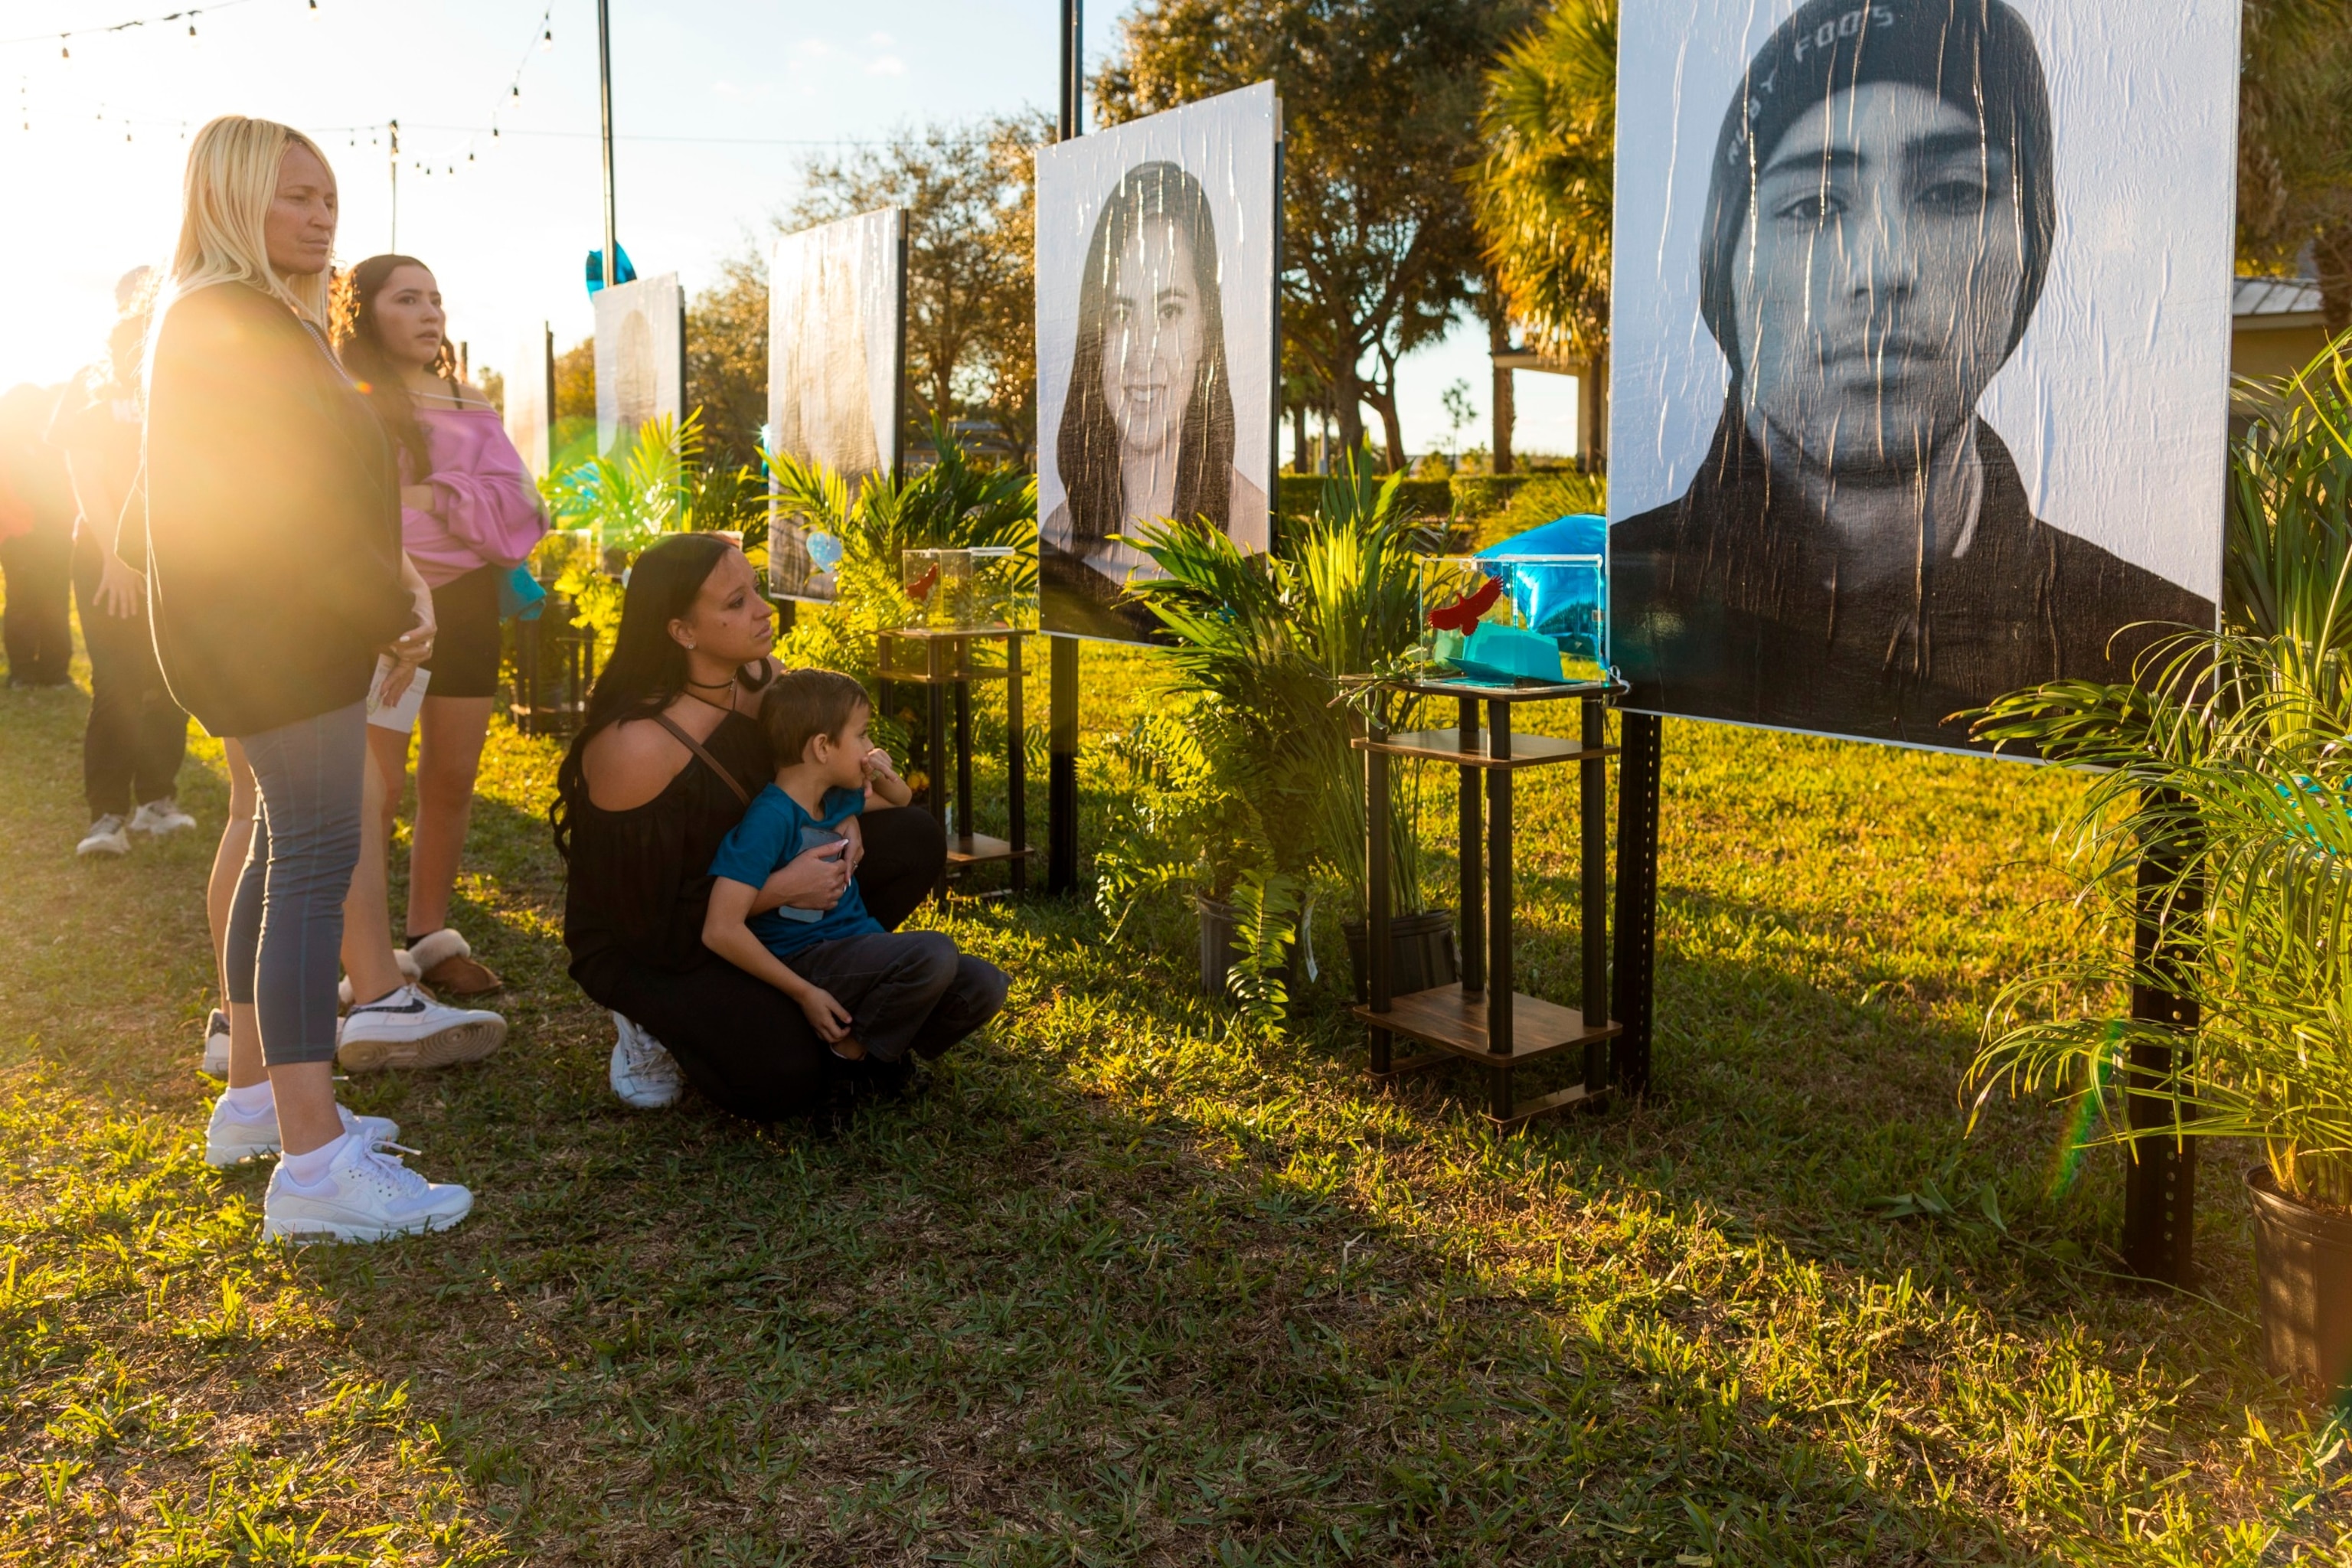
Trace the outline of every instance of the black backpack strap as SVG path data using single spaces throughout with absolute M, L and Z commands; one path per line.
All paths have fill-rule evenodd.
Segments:
M 664 712 L 654 714 L 655 720 L 690 752 L 695 757 L 707 765 L 722 780 L 743 805 L 748 807 L 752 798 L 740 781 L 719 762 L 711 752 Z

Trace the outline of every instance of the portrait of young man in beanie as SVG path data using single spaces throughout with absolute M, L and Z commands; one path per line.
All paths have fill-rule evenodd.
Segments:
M 1713 148 L 1698 255 L 1698 318 L 1727 367 L 1727 391 L 1710 446 L 1679 497 L 1621 520 L 1611 531 L 1616 651 L 1638 708 L 1930 745 L 1966 745 L 1967 729 L 1949 718 L 2002 692 L 2055 678 L 2120 680 L 2166 622 L 2210 627 L 2213 603 L 2084 538 L 2076 519 L 2037 517 L 2010 446 L 1978 407 L 2044 300 L 2059 218 L 2051 92 L 2032 31 L 2004 0 L 1812 0 L 1774 29 L 1736 85 Z

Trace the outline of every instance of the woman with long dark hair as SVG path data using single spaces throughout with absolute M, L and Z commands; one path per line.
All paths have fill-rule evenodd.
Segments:
M 1137 605 L 1119 604 L 1129 574 L 1150 568 L 1149 558 L 1117 539 L 1138 522 L 1171 519 L 1228 530 L 1234 519 L 1263 516 L 1266 497 L 1234 467 L 1235 436 L 1214 219 L 1206 193 L 1193 175 L 1172 163 L 1156 162 L 1129 169 L 1097 216 L 1080 283 L 1078 335 L 1057 437 L 1055 464 L 1066 498 L 1043 522 L 1042 585 L 1063 616 L 1053 624 L 1096 624 L 1104 635 L 1131 637 L 1157 624 Z
M 495 408 L 477 388 L 459 382 L 437 282 L 427 267 L 412 257 L 380 254 L 341 273 L 335 289 L 333 339 L 346 370 L 367 394 L 394 439 L 400 473 L 404 547 L 433 593 L 436 625 L 435 654 L 419 674 L 425 689 L 418 712 L 417 812 L 412 841 L 404 951 L 415 972 L 436 992 L 467 997 L 488 994 L 501 984 L 446 921 L 499 673 L 500 583 L 544 535 L 547 524 L 535 488 Z M 379 721 L 369 730 L 381 787 L 346 921 L 355 1004 L 361 969 L 389 947 L 379 826 L 388 843 L 391 816 L 406 783 L 408 732 Z M 450 1020 L 440 1028 L 377 1005 L 356 1005 L 345 1029 L 344 1066 L 357 1068 L 457 1060 L 490 1044 L 491 1030 Z
M 283 1150 L 264 1201 L 265 1235 L 362 1241 L 449 1226 L 471 1211 L 466 1188 L 428 1183 L 385 1149 L 394 1127 L 343 1111 L 334 1100 L 337 943 L 359 841 L 366 701 L 381 655 L 392 658 L 385 694 L 395 699 L 432 647 L 431 596 L 401 551 L 395 470 L 383 427 L 333 357 L 322 334 L 338 207 L 335 180 L 322 153 L 308 137 L 275 122 L 226 115 L 205 125 L 190 146 L 183 227 L 151 342 L 145 432 L 149 524 L 148 603 L 159 660 L 173 695 L 214 734 L 238 739 L 259 788 L 251 849 L 234 898 L 225 952 L 232 1038 L 227 1089 L 215 1105 L 206 1148 L 215 1163 Z
M 575 982 L 614 1015 L 618 1036 L 611 1058 L 611 1086 L 624 1102 L 645 1109 L 671 1103 L 686 1080 L 725 1109 L 761 1121 L 820 1110 L 841 1083 L 902 1070 L 835 1057 L 788 996 L 711 953 L 701 940 L 716 850 L 776 768 L 757 716 L 759 694 L 774 677 L 772 614 L 741 551 L 721 534 L 666 536 L 640 555 L 629 576 L 614 650 L 593 687 L 583 723 L 560 766 L 551 823 L 569 868 L 564 933 Z M 854 874 L 868 910 L 887 929 L 903 922 L 935 884 L 946 855 L 943 836 L 928 812 L 902 808 L 867 812 L 850 845 L 816 847 L 788 863 L 764 884 L 752 910 L 833 907 Z

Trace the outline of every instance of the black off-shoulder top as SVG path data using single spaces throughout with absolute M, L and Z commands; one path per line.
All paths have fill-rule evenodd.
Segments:
M 721 840 L 743 816 L 744 802 L 699 759 L 689 759 L 657 797 L 620 812 L 600 808 L 583 793 L 573 809 L 563 937 L 572 957 L 570 973 L 593 995 L 597 989 L 583 972 L 611 962 L 631 963 L 679 973 L 713 959 L 700 939 L 712 878 L 709 870 Z M 772 751 L 759 724 L 739 712 L 730 712 L 703 743 L 751 795 L 773 780 Z

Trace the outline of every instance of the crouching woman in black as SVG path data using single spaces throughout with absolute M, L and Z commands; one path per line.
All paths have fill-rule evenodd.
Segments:
M 772 612 L 742 552 L 722 535 L 670 535 L 647 549 L 633 567 L 613 655 L 595 684 L 583 728 L 562 763 L 551 820 L 569 868 L 564 934 L 575 982 L 616 1016 L 612 1088 L 625 1103 L 649 1109 L 675 1100 L 683 1080 L 728 1110 L 763 1121 L 822 1110 L 842 1079 L 874 1077 L 890 1070 L 835 1057 L 789 997 L 709 952 L 701 940 L 716 850 L 776 769 L 757 716 L 760 691 L 773 676 Z M 897 928 L 936 884 L 946 854 L 942 834 L 928 812 L 904 808 L 867 812 L 851 843 L 810 849 L 770 877 L 753 908 L 831 908 L 855 874 L 866 908 L 885 928 Z

